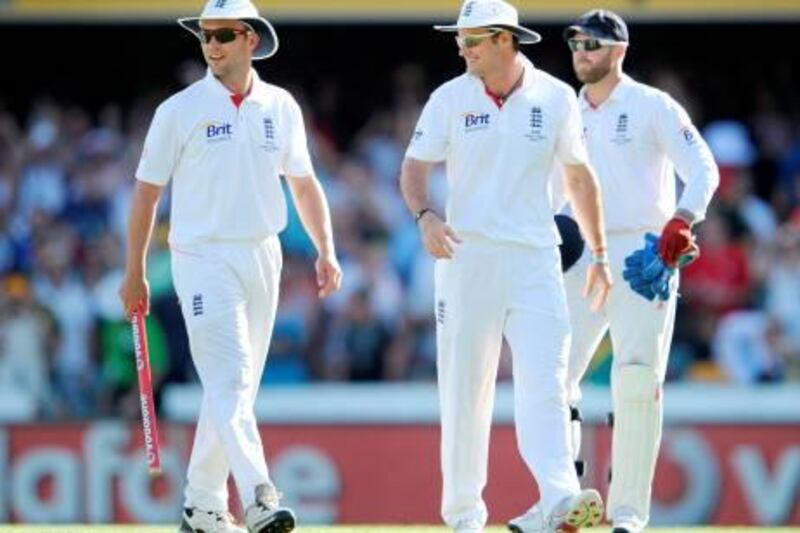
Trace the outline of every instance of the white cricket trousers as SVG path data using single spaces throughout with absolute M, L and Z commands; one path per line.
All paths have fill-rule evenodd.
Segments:
M 210 242 L 172 250 L 173 279 L 186 324 L 192 356 L 203 388 L 203 396 L 187 475 L 188 481 L 185 493 L 185 506 L 208 510 L 225 510 L 228 506 L 227 479 L 232 471 L 242 504 L 246 507 L 255 501 L 255 486 L 270 482 L 267 466 L 254 412 L 254 404 L 264 368 L 277 307 L 282 255 L 277 235 L 262 241 L 236 241 Z
M 670 298 L 666 302 L 647 300 L 633 291 L 622 276 L 625 258 L 645 244 L 644 237 L 646 230 L 611 234 L 607 236 L 609 260 L 614 286 L 603 309 L 596 313 L 589 309 L 590 301 L 581 296 L 590 254 L 586 251 L 579 261 L 565 276 L 565 280 L 572 332 L 572 341 L 567 382 L 570 404 L 576 405 L 581 397 L 579 384 L 603 335 L 610 329 L 614 357 L 611 380 L 615 420 L 612 449 L 612 479 L 607 506 L 608 514 L 612 520 L 632 519 L 643 527 L 649 520 L 651 486 L 660 442 L 663 413 L 662 389 L 673 332 L 677 295 L 678 275 L 673 278 Z
M 520 453 L 538 483 L 544 512 L 548 513 L 563 499 L 580 491 L 568 441 L 568 413 L 565 383 L 569 342 L 568 321 L 559 255 L 556 247 L 540 248 L 503 243 L 462 235 L 464 242 L 458 245 L 453 259 L 437 261 L 435 267 L 438 377 L 441 415 L 441 464 L 443 479 L 442 517 L 453 528 L 459 521 L 473 519 L 485 524 L 488 512 L 481 495 L 487 480 L 488 451 L 497 371 L 503 336 L 513 352 L 514 403 L 516 433 Z

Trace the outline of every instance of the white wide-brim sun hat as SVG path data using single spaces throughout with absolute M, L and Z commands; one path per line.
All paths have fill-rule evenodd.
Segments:
M 180 25 L 195 35 L 200 34 L 200 21 L 212 19 L 238 20 L 250 25 L 260 38 L 259 43 L 253 53 L 253 60 L 259 60 L 268 58 L 275 54 L 279 45 L 278 37 L 273 27 L 267 20 L 260 16 L 256 7 L 250 0 L 209 0 L 200 16 L 181 18 L 177 20 Z
M 518 37 L 520 44 L 534 44 L 540 42 L 542 38 L 540 34 L 532 30 L 519 25 L 519 17 L 517 9 L 510 4 L 502 0 L 466 0 L 462 6 L 456 25 L 437 25 L 433 27 L 437 30 L 447 32 L 455 32 L 462 29 L 472 29 L 489 27 L 500 28 L 510 31 Z

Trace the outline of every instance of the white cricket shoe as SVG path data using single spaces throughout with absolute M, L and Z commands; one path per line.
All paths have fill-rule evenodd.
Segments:
M 613 528 L 612 533 L 640 533 L 644 530 L 642 528 L 635 525 L 627 524 L 621 524 L 619 525 L 615 524 Z
M 553 533 L 574 533 L 581 527 L 591 527 L 600 524 L 603 518 L 604 506 L 599 493 L 593 489 L 585 489 L 577 494 L 562 501 L 551 514 L 548 518 L 548 526 Z
M 612 529 L 612 533 L 641 533 L 644 531 L 646 522 L 638 518 L 637 513 L 630 508 L 626 506 L 614 510 L 613 516 L 610 516 L 610 520 L 613 524 Z
M 631 520 L 620 520 L 622 521 L 614 520 L 613 525 L 612 533 L 642 533 L 644 529 L 639 520 L 633 519 Z
M 508 522 L 507 526 L 509 530 L 515 533 L 546 533 L 546 523 L 545 518 L 538 503 L 537 503 L 524 514 L 513 519 Z
M 235 524 L 232 515 L 226 511 L 206 511 L 195 508 L 184 508 L 179 533 L 247 533 L 246 529 Z
M 287 533 L 295 529 L 296 519 L 291 509 L 279 505 L 279 496 L 275 488 L 270 484 L 263 484 L 256 487 L 256 496 L 255 503 L 249 506 L 245 513 L 246 522 L 249 533 Z
M 456 533 L 483 533 L 484 527 L 482 523 L 475 519 L 461 519 L 456 525 L 454 529 Z

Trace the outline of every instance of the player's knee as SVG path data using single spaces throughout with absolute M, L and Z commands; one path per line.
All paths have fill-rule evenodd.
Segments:
M 661 391 L 661 382 L 656 368 L 647 365 L 625 364 L 616 368 L 614 373 L 612 386 L 615 398 L 619 401 L 632 402 L 655 402 L 660 399 Z
M 579 403 L 582 398 L 581 386 L 582 375 L 578 372 L 573 372 L 573 368 L 569 368 L 566 379 L 566 388 L 568 399 L 570 405 L 575 405 Z
M 236 396 L 246 393 L 250 388 L 253 380 L 252 375 L 252 370 L 246 365 L 231 365 L 230 367 L 224 368 L 219 366 L 211 371 L 206 371 L 201 378 L 206 393 L 218 398 Z
M 538 405 L 553 405 L 558 406 L 567 405 L 567 392 L 565 386 L 557 380 L 552 380 L 552 382 L 540 385 L 531 389 L 528 394 L 528 399 L 531 404 Z

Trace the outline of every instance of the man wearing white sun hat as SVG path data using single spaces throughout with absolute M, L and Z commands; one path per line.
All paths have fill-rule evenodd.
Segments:
M 280 505 L 278 493 L 270 478 L 254 413 L 254 404 L 265 363 L 276 311 L 282 256 L 277 234 L 286 226 L 287 210 L 279 176 L 285 176 L 303 222 L 319 253 L 315 264 L 320 297 L 326 297 L 341 286 L 341 271 L 335 255 L 328 205 L 310 162 L 301 110 L 289 92 L 260 80 L 250 61 L 271 57 L 279 47 L 275 31 L 249 0 L 209 0 L 200 17 L 179 19 L 178 23 L 198 37 L 209 70 L 206 77 L 163 102 L 156 111 L 142 152 L 130 217 L 126 271 L 120 294 L 127 313 L 148 308 L 149 296 L 144 265 L 156 207 L 163 187 L 172 182 L 170 242 L 174 282 L 186 324 L 193 358 L 204 392 L 188 473 L 181 532 L 229 533 L 246 531 L 234 523 L 227 509 L 227 479 L 232 472 L 244 510 L 249 533 L 283 533 L 295 528 L 294 512 Z
M 442 517 L 458 532 L 482 532 L 488 515 L 481 495 L 486 483 L 489 438 L 496 375 L 502 338 L 510 343 L 514 364 L 515 420 L 519 450 L 539 486 L 544 513 L 542 531 L 574 531 L 577 527 L 597 525 L 604 509 L 598 492 L 591 489 L 581 491 L 569 450 L 567 397 L 565 384 L 570 334 L 556 230 L 548 187 L 550 171 L 556 163 L 564 166 L 564 185 L 593 258 L 586 270 L 586 295 L 592 294 L 595 307 L 603 305 L 611 285 L 605 252 L 602 208 L 596 179 L 588 164 L 576 94 L 569 86 L 537 68 L 519 52 L 519 45 L 540 42 L 540 34 L 519 25 L 517 9 L 502 0 L 467 0 L 455 25 L 434 27 L 441 31 L 457 33 L 458 52 L 466 63 L 466 73 L 436 88 L 423 110 L 404 160 L 400 180 L 406 203 L 416 218 L 426 250 L 437 259 L 435 268 L 438 372 L 442 432 L 441 463 L 443 478 Z M 433 164 L 445 161 L 449 188 L 446 216 L 442 218 L 427 206 L 427 182 Z

